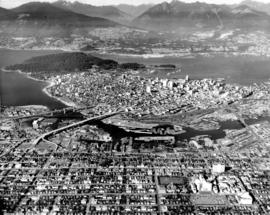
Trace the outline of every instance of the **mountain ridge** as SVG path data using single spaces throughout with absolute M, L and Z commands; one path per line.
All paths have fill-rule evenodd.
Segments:
M 155 5 L 153 4 L 143 4 L 135 6 L 135 5 L 124 4 L 123 4 L 116 5 L 117 8 L 126 13 L 130 15 L 135 18 L 137 17 Z
M 100 18 L 87 16 L 82 14 L 76 13 L 72 11 L 56 7 L 49 3 L 33 2 L 30 3 L 24 4 L 18 7 L 12 9 L 11 11 L 17 14 L 27 14 L 31 16 L 27 16 L 28 18 L 41 19 L 59 19 L 57 20 L 66 19 L 77 19 L 77 21 L 89 21 L 92 19 L 108 21 L 110 21 L 102 18 Z
M 85 33 L 89 32 L 89 28 L 102 27 L 112 27 L 120 25 L 115 22 L 103 18 L 95 17 L 91 17 L 81 14 L 76 13 L 71 11 L 62 9 L 54 6 L 49 3 L 31 2 L 12 9 L 10 12 L 14 15 L 4 20 L 5 22 L 0 25 L 1 28 L 8 33 L 23 36 L 37 35 L 41 36 L 70 35 L 75 32 L 80 33 L 84 32 Z
M 239 5 L 233 8 L 228 5 L 223 5 L 209 4 L 200 2 L 190 3 L 186 3 L 178 1 L 172 1 L 171 3 L 165 2 L 158 4 L 151 8 L 141 15 L 133 20 L 133 25 L 141 27 L 152 30 L 172 30 L 183 28 L 195 29 L 198 28 L 202 29 L 205 28 L 209 29 L 226 28 L 241 28 L 245 29 L 250 28 L 265 28 L 263 27 L 270 28 L 269 20 L 270 22 L 270 16 L 263 12 L 255 10 L 247 6 Z
M 108 19 L 115 21 L 120 21 L 121 19 L 125 19 L 129 17 L 129 15 L 124 12 L 113 6 L 93 6 L 95 5 L 81 3 L 77 1 L 73 2 L 68 2 L 64 0 L 59 0 L 57 1 L 52 3 L 52 5 L 62 9 L 69 10 L 76 13 L 86 15 L 86 16 L 97 17 Z
M 245 0 L 240 3 L 242 5 L 246 5 L 256 10 L 258 10 L 266 13 L 270 15 L 270 3 L 265 3 L 252 0 Z
M 17 17 L 16 16 L 16 14 L 9 10 L 4 8 L 0 7 L 0 21 L 3 20 L 7 20 L 13 18 Z

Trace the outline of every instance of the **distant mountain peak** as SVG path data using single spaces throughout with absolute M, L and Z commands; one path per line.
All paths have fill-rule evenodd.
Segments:
M 160 4 L 159 7 L 160 8 L 165 11 L 170 11 L 171 9 L 171 4 L 167 2 L 164 2 Z
M 58 11 L 54 6 L 47 2 L 30 2 L 25 4 L 24 4 L 18 7 L 12 9 L 12 11 L 17 12 L 37 12 L 41 11 L 45 9 L 48 10 L 53 10 L 50 12 Z
M 113 6 L 96 6 L 89 4 L 82 3 L 78 1 L 65 3 L 67 2 L 64 0 L 60 0 L 55 2 L 54 1 L 53 5 L 59 8 L 72 11 L 76 13 L 82 14 L 87 16 L 98 17 L 104 18 L 116 21 L 118 22 L 121 19 L 125 19 L 129 16 L 117 8 Z
M 68 6 L 72 4 L 71 2 L 64 0 L 60 0 L 58 1 L 64 5 Z
M 11 10 L 12 11 L 18 14 L 28 14 L 31 16 L 28 18 L 38 19 L 36 18 L 44 19 L 42 18 L 51 19 L 56 19 L 62 22 L 66 22 L 67 20 L 71 21 L 73 20 L 77 22 L 77 23 L 81 22 L 85 22 L 93 20 L 100 21 L 108 22 L 109 23 L 111 21 L 102 18 L 98 18 L 90 16 L 87 16 L 83 14 L 77 13 L 66 8 L 62 8 L 46 2 L 31 2 L 22 5 L 18 7 Z M 61 0 L 62 3 L 67 1 L 65 1 Z
M 253 10 L 249 7 L 245 5 L 241 5 L 237 7 L 232 10 L 233 13 L 238 14 L 255 14 L 255 11 Z
M 252 9 L 247 5 L 240 5 L 235 8 L 243 10 L 248 9 Z
M 236 28 L 254 28 L 258 27 L 262 28 L 266 27 L 270 27 L 270 17 L 265 13 L 256 10 L 252 8 L 247 5 L 237 5 L 237 7 L 231 7 L 227 5 L 221 5 L 209 4 L 197 1 L 193 3 L 186 3 L 174 0 L 169 3 L 168 2 L 164 2 L 154 6 L 135 19 L 134 18 L 133 24 L 143 28 L 146 28 L 152 30 L 163 30 L 167 31 L 169 30 L 186 29 L 195 30 L 199 28 L 202 29 Z
M 259 3 L 259 2 L 252 0 L 245 0 L 240 3 L 240 4 L 253 3 Z
M 32 35 L 33 36 L 37 35 L 42 36 L 61 36 L 68 37 L 74 33 L 81 35 L 86 35 L 90 29 L 104 27 L 102 28 L 121 26 L 121 25 L 115 22 L 111 21 L 107 19 L 96 17 L 92 17 L 81 14 L 68 10 L 57 7 L 52 4 L 48 3 L 35 2 L 31 2 L 20 6 L 11 10 L 6 11 L 7 15 L 3 15 L 4 13 L 0 11 L 0 22 L 5 21 L 5 25 L 0 24 L 0 30 L 13 35 L 28 36 Z
M 135 6 L 135 5 L 124 4 L 120 4 L 116 6 L 116 7 L 127 14 L 130 14 L 128 15 L 135 17 L 133 18 L 137 17 L 142 14 L 149 9 L 155 5 L 153 4 L 143 4 Z
M 241 2 L 240 5 L 244 5 L 248 6 L 253 9 L 256 10 L 267 13 L 268 14 L 270 14 L 270 3 L 265 3 L 257 1 L 251 0 L 245 0 Z
M 0 21 L 3 20 L 9 19 L 13 17 L 16 17 L 16 14 L 15 14 L 11 11 L 4 8 L 0 7 Z

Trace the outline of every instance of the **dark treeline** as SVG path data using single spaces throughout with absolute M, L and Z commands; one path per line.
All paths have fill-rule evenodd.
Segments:
M 130 69 L 135 70 L 144 69 L 145 67 L 145 65 L 136 63 L 122 63 L 124 64 L 120 64 L 119 67 L 121 69 Z
M 51 72 L 72 71 L 81 71 L 85 70 L 90 69 L 95 65 L 99 66 L 101 68 L 108 69 L 112 69 L 118 67 L 118 63 L 114 61 L 109 60 L 105 60 L 89 55 L 82 53 L 63 53 L 59 54 L 55 54 L 36 57 L 30 59 L 21 64 L 12 65 L 7 67 L 7 69 L 14 70 L 20 69 L 24 72 L 29 72 L 34 73 L 46 71 L 47 72 Z
M 118 64 L 118 62 L 111 60 L 98 58 L 88 54 L 78 52 L 76 53 L 64 53 L 48 55 L 36 57 L 27 60 L 21 64 L 17 64 L 5 67 L 9 70 L 20 70 L 24 72 L 37 73 L 43 72 L 54 73 L 69 72 L 84 71 L 90 69 L 95 65 L 101 69 L 108 70 L 113 70 L 118 68 L 123 69 L 130 69 L 137 70 L 146 67 L 140 64 L 134 63 L 130 63 Z
M 157 65 L 154 67 L 161 68 L 167 68 L 176 69 L 176 66 L 172 64 L 165 64 L 161 65 Z

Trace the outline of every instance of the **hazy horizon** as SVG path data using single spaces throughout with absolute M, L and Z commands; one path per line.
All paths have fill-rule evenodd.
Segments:
M 77 1 L 83 3 L 99 6 L 106 5 L 113 5 L 126 4 L 131 5 L 150 4 L 157 4 L 165 1 L 170 2 L 173 0 L 131 0 L 127 2 L 126 0 L 67 0 L 65 1 L 73 2 Z M 7 0 L 0 0 L 0 7 L 7 8 L 13 8 L 29 2 L 54 2 L 58 0 L 11 0 L 13 1 Z M 180 0 L 183 2 L 190 3 L 199 1 L 200 2 L 204 2 L 214 4 L 236 4 L 242 2 L 243 0 L 193 0 Z M 270 0 L 256 0 L 257 2 L 270 3 Z

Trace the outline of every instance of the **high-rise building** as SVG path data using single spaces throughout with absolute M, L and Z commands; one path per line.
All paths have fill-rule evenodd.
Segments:
M 151 85 L 146 85 L 146 92 L 150 94 L 151 94 Z
M 174 88 L 173 87 L 173 83 L 174 85 L 173 80 L 172 82 L 171 80 L 167 82 L 167 87 L 170 89 Z

